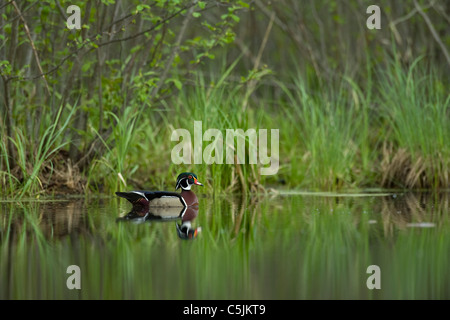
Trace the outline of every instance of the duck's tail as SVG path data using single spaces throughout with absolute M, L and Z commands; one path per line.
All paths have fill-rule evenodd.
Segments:
M 117 197 L 118 196 L 126 199 L 133 204 L 135 204 L 148 201 L 144 193 L 139 191 L 133 191 L 129 192 L 116 192 Z

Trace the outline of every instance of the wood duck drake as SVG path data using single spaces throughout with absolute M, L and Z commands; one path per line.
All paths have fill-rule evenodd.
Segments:
M 132 210 L 125 216 L 116 220 L 121 221 L 131 221 L 135 223 L 142 223 L 152 221 L 168 221 L 181 219 L 181 224 L 176 223 L 176 228 L 178 236 L 182 239 L 190 240 L 196 238 L 202 227 L 193 228 L 190 223 L 197 217 L 199 208 L 198 198 L 191 190 L 191 185 L 197 185 L 204 186 L 198 180 L 196 175 L 189 172 L 179 174 L 176 184 L 176 190 L 180 188 L 182 189 L 181 193 L 161 191 L 142 191 L 116 192 L 117 195 L 126 199 L 133 204 Z
M 116 192 L 117 195 L 126 199 L 133 204 L 133 208 L 138 207 L 144 207 L 138 209 L 141 211 L 156 211 L 161 212 L 161 217 L 164 217 L 166 211 L 173 212 L 169 215 L 174 218 L 173 213 L 178 210 L 170 210 L 170 208 L 181 208 L 181 213 L 177 214 L 178 218 L 182 216 L 188 207 L 198 206 L 198 199 L 194 192 L 190 190 L 192 185 L 196 185 L 203 186 L 203 184 L 199 182 L 197 177 L 194 173 L 186 172 L 180 174 L 177 178 L 175 190 L 182 189 L 181 193 L 162 191 L 140 191 Z M 156 208 L 167 208 L 167 210 L 150 210 Z

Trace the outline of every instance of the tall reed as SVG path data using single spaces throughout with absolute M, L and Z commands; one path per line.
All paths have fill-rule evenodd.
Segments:
M 283 141 L 289 144 L 288 150 L 290 163 L 287 175 L 290 185 L 322 189 L 350 188 L 358 186 L 364 181 L 364 177 L 359 175 L 364 165 L 368 163 L 368 153 L 362 153 L 362 150 L 367 150 L 369 126 L 368 119 L 368 107 L 362 98 L 360 90 L 354 83 L 344 78 L 337 84 L 316 87 L 312 86 L 298 74 L 293 80 L 294 89 L 289 89 L 280 83 L 287 97 L 286 101 L 283 105 L 284 122 L 283 129 L 287 131 L 282 136 L 287 140 Z
M 394 149 L 385 155 L 385 168 L 390 175 L 385 178 L 386 182 L 396 186 L 421 188 L 428 187 L 448 187 L 450 183 L 450 128 L 450 95 L 443 81 L 438 78 L 436 70 L 426 65 L 423 59 L 419 58 L 414 61 L 406 71 L 397 60 L 390 62 L 387 69 L 379 73 L 378 89 L 379 115 L 383 121 L 380 125 L 386 128 L 384 138 L 394 145 Z

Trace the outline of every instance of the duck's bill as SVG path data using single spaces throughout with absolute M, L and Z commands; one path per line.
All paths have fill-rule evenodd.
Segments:
M 201 231 L 202 230 L 201 227 L 197 227 L 194 232 L 194 238 L 198 236 L 198 235 Z
M 203 186 L 203 184 L 198 181 L 198 180 L 194 178 L 194 184 L 196 185 Z

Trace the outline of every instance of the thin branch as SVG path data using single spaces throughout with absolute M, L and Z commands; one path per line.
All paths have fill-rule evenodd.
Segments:
M 434 2 L 431 4 L 435 10 L 439 15 L 443 16 L 445 20 L 449 23 L 450 23 L 450 16 L 446 14 L 444 10 L 440 5 L 443 5 L 441 4 L 440 3 L 439 8 L 437 8 L 435 6 L 435 2 Z
M 66 14 L 66 13 L 58 0 L 55 1 L 61 15 L 64 19 L 65 20 L 69 19 L 68 18 Z
M 404 16 L 399 18 L 395 20 L 390 22 L 389 24 L 391 28 L 397 24 L 405 21 L 409 19 L 415 15 L 419 10 L 416 8 L 413 9 L 413 10 Z M 434 0 L 431 4 L 421 9 L 427 9 L 433 6 L 434 4 Z
M 270 18 L 272 15 L 272 11 L 269 10 L 260 0 L 256 0 L 255 3 L 258 7 L 266 16 Z M 288 32 L 288 28 L 286 24 L 275 15 L 274 17 L 274 21 L 284 32 Z
M 189 5 L 185 7 L 181 8 L 181 9 L 169 16 L 163 19 L 159 22 L 151 27 L 143 31 L 137 33 L 133 35 L 126 37 L 112 40 L 97 44 L 99 47 L 102 46 L 117 42 L 126 41 L 130 40 L 145 34 L 152 31 L 159 26 L 164 23 L 179 15 L 181 12 L 192 7 L 197 3 L 194 2 Z
M 20 18 L 20 15 L 16 15 L 8 20 L 7 22 L 0 26 L 0 29 L 2 29 L 7 25 L 19 18 Z M 36 0 L 36 1 L 29 5 L 29 6 L 22 10 L 22 14 L 23 14 L 29 10 L 37 4 L 40 0 Z M 10 4 L 13 2 L 11 1 L 8 3 L 6 4 Z
M 107 28 L 107 29 L 111 29 L 112 27 L 118 23 L 119 23 L 131 17 L 136 16 L 138 15 L 135 13 L 131 13 L 129 14 L 128 14 L 112 22 Z
M 173 14 L 163 19 L 151 27 L 143 31 L 130 36 L 118 39 L 112 39 L 112 40 L 97 44 L 98 47 L 104 46 L 113 43 L 117 42 L 126 41 L 133 39 L 152 31 L 161 25 L 174 18 L 180 14 L 184 10 L 188 9 L 196 4 L 196 2 L 194 2 L 189 5 L 182 8 Z M 96 34 L 85 41 L 81 46 L 70 53 L 61 60 L 60 63 L 55 66 L 47 72 L 41 72 L 40 74 L 28 77 L 21 77 L 20 80 L 33 80 L 45 76 L 54 72 L 60 68 L 66 61 L 74 55 L 76 55 L 89 43 L 99 35 L 104 34 L 110 35 L 111 34 L 105 31 L 100 34 Z M 94 48 L 89 48 L 86 52 L 87 53 L 96 49 Z M 19 78 L 19 76 L 14 76 L 9 79 Z M 111 26 L 107 27 L 110 28 Z
M 5 118 L 6 133 L 8 137 L 12 138 L 12 125 L 13 127 L 12 118 L 12 109 L 10 99 L 10 95 L 9 90 L 8 83 L 10 79 L 7 79 L 0 71 L 0 75 L 3 81 L 4 99 L 5 109 L 6 113 Z M 13 144 L 11 139 L 6 139 L 8 153 L 10 166 L 10 170 L 15 167 L 15 156 L 14 151 Z
M 450 67 L 450 55 L 435 29 L 431 21 L 427 15 L 419 5 L 416 0 L 414 0 L 414 4 L 419 13 L 425 21 L 432 34 L 433 37 L 441 48 L 444 55 Z
M 254 55 L 253 55 L 251 51 L 242 40 L 238 37 L 235 39 L 235 43 L 239 48 L 244 56 L 251 60 L 252 63 L 255 64 L 256 59 Z
M 10 1 L 4 4 L 5 5 L 0 6 L 0 10 L 1 9 L 12 3 L 14 1 Z
M 170 69 L 174 59 L 179 50 L 179 48 L 181 44 L 182 39 L 185 33 L 190 20 L 192 16 L 193 11 L 195 7 L 191 6 L 184 19 L 173 48 L 171 53 L 168 59 L 165 64 L 165 68 L 158 82 L 156 87 L 153 88 L 151 95 L 153 97 L 155 97 L 162 86 L 167 77 L 168 73 Z
M 297 30 L 293 30 L 289 25 L 284 22 L 276 15 L 274 17 L 274 23 L 282 30 L 287 33 L 289 37 L 293 40 L 295 45 L 301 50 L 306 50 L 310 57 L 313 66 L 317 74 L 320 76 L 320 70 L 315 58 L 314 53 L 308 41 L 303 41 L 300 34 Z M 270 18 L 273 12 L 267 8 L 260 0 L 255 0 L 255 3 L 266 16 Z M 300 29 L 304 34 L 306 39 L 307 33 L 304 23 L 299 21 L 299 25 Z M 274 12 L 276 9 L 274 6 Z
M 263 52 L 266 46 L 273 24 L 275 17 L 275 12 L 272 12 L 269 23 L 266 30 L 260 47 L 257 55 L 255 59 L 253 70 L 256 71 L 259 67 Z M 248 99 L 255 89 L 257 80 L 256 79 L 252 79 L 249 83 L 247 89 L 244 99 L 242 107 L 242 112 L 244 113 L 247 107 L 248 103 Z
M 20 17 L 24 25 L 24 28 L 31 45 L 35 58 L 38 68 L 42 75 L 44 73 L 41 66 L 39 57 L 37 51 L 37 50 L 32 39 L 28 26 L 20 10 L 14 0 L 12 2 L 12 3 L 16 11 Z M 41 77 L 43 78 L 48 95 L 51 95 L 49 87 L 46 79 L 44 75 Z
M 255 61 L 254 68 L 256 71 L 259 67 L 260 61 L 261 61 L 262 55 L 267 43 L 269 36 L 270 32 L 272 28 L 275 16 L 275 12 L 273 12 L 270 18 L 269 24 L 264 35 L 263 40 L 262 42 Z

